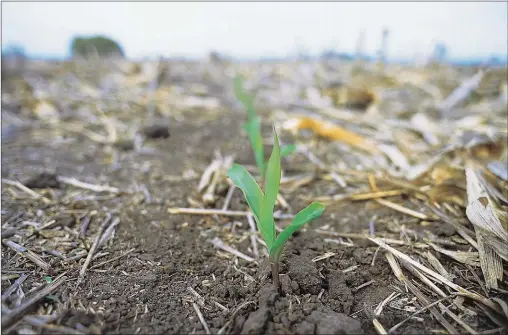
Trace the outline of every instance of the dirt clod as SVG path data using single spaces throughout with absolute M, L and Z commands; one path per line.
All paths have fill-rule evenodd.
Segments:
M 322 287 L 322 280 L 319 275 L 318 269 L 316 267 L 314 263 L 302 256 L 292 255 L 287 261 L 289 273 L 288 273 L 292 280 L 296 281 L 302 293 L 319 294 Z
M 315 324 L 316 328 L 315 335 L 325 334 L 358 334 L 363 333 L 362 327 L 360 322 L 344 314 L 338 313 L 324 308 L 323 311 L 313 311 L 307 319 L 307 321 Z
M 275 287 L 273 285 L 269 285 L 262 288 L 261 289 L 259 293 L 259 306 L 264 307 L 270 307 L 274 305 L 276 300 L 279 296 L 277 291 Z
M 266 307 L 262 306 L 261 308 L 254 312 L 250 313 L 248 318 L 245 322 L 242 329 L 241 334 L 258 334 L 263 333 L 267 324 L 270 319 L 272 315 L 270 309 Z
M 373 256 L 368 254 L 365 249 L 357 249 L 353 252 L 353 256 L 355 260 L 355 261 L 361 264 L 370 264 L 372 261 Z
M 293 328 L 294 333 L 297 334 L 302 335 L 313 334 L 315 333 L 316 325 L 315 323 L 312 323 L 308 321 L 303 321 L 303 322 L 296 324 Z
M 354 303 L 354 298 L 353 294 L 351 290 L 348 286 L 345 277 L 343 273 L 339 271 L 331 271 L 328 277 L 329 285 L 329 297 L 332 299 L 331 308 L 337 312 L 350 313 L 352 304 Z

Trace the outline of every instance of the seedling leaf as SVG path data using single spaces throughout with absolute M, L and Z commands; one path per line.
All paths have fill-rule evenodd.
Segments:
M 265 169 L 264 156 L 264 149 L 262 141 L 261 130 L 261 122 L 259 117 L 255 116 L 247 122 L 244 126 L 248 134 L 249 139 L 251 143 L 256 163 L 262 177 L 264 176 Z
M 261 202 L 264 196 L 263 192 L 250 173 L 242 166 L 237 164 L 233 164 L 233 166 L 228 171 L 227 175 L 233 182 L 236 186 L 242 190 L 249 206 L 251 209 L 258 224 L 259 224 Z
M 280 156 L 283 157 L 289 156 L 291 154 L 297 149 L 295 145 L 293 144 L 288 144 L 280 147 Z
M 237 164 L 233 164 L 227 175 L 231 178 L 234 184 L 241 189 L 253 213 L 259 229 L 268 248 L 274 284 L 279 290 L 279 284 L 278 263 L 286 242 L 291 236 L 297 230 L 306 223 L 322 215 L 325 208 L 323 204 L 315 202 L 310 205 L 298 213 L 289 227 L 285 228 L 278 236 L 276 234 L 273 213 L 279 190 L 281 174 L 281 168 L 280 164 L 281 150 L 276 132 L 274 131 L 274 146 L 269 160 L 266 166 L 266 176 L 262 171 L 262 176 L 265 180 L 265 194 L 261 189 L 252 176 L 245 168 Z M 251 140 L 251 144 L 255 143 L 259 144 L 257 152 L 253 144 L 254 153 L 262 152 L 263 148 L 261 143 L 260 124 L 259 118 L 256 117 L 249 120 L 245 126 Z M 293 152 L 296 148 L 293 144 L 283 148 L 286 154 Z M 264 172 L 265 166 L 262 160 L 257 160 L 258 166 L 262 167 Z
M 239 100 L 247 111 L 250 120 L 256 117 L 254 105 L 253 97 L 246 92 L 245 91 L 243 85 L 243 78 L 239 75 L 237 75 L 234 80 L 234 89 L 236 98 Z
M 261 203 L 260 218 L 258 225 L 260 231 L 267 246 L 268 250 L 270 250 L 275 240 L 275 222 L 273 216 L 273 206 L 271 212 L 270 209 L 269 201 L 266 196 L 266 194 Z
M 290 226 L 286 227 L 277 237 L 269 253 L 269 258 L 272 263 L 277 262 L 283 249 L 285 244 L 292 234 L 300 228 L 305 224 L 321 216 L 325 208 L 323 204 L 318 202 L 314 202 L 299 212 L 295 217 L 292 222 Z
M 243 87 L 243 78 L 239 75 L 237 75 L 234 80 L 234 91 L 237 99 L 242 103 L 248 114 L 248 121 L 244 124 L 244 128 L 248 134 L 249 139 L 259 171 L 262 177 L 264 177 L 265 166 L 264 157 L 264 150 L 261 133 L 261 122 L 255 111 L 253 96 L 248 94 Z
M 274 130 L 274 146 L 269 160 L 267 165 L 265 183 L 265 195 L 261 204 L 260 222 L 262 227 L 262 232 L 266 230 L 266 237 L 263 235 L 269 251 L 275 239 L 275 223 L 273 217 L 273 212 L 279 189 L 281 173 L 280 162 L 280 152 L 278 140 L 276 132 Z

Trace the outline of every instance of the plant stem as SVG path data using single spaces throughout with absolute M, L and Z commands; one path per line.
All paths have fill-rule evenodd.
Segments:
M 279 263 L 277 262 L 275 263 L 271 263 L 272 277 L 274 285 L 278 292 L 280 290 L 279 271 Z

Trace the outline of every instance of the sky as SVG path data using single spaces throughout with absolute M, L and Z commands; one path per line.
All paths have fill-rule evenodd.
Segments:
M 375 3 L 357 2 L 301 2 L 297 3 L 279 2 L 186 2 L 125 2 L 121 3 L 77 2 L 2 2 L 2 47 L 14 44 L 21 44 L 29 56 L 65 57 L 69 55 L 69 44 L 74 35 L 104 34 L 118 41 L 123 47 L 128 57 L 181 56 L 201 57 L 214 50 L 236 57 L 284 56 L 293 55 L 299 50 L 305 50 L 312 54 L 318 54 L 327 48 L 340 52 L 354 52 L 361 33 L 363 32 L 363 52 L 374 56 L 381 44 L 381 35 L 384 28 L 388 28 L 387 53 L 388 58 L 407 59 L 429 55 L 436 42 L 442 42 L 447 46 L 449 59 L 487 58 L 494 54 L 505 58 L 508 53 L 508 2 L 379 2 Z

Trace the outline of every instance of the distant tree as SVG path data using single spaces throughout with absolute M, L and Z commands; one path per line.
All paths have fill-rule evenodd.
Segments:
M 71 51 L 72 57 L 83 57 L 87 58 L 95 54 L 102 58 L 117 57 L 124 58 L 124 52 L 122 48 L 119 43 L 107 37 L 103 36 L 92 36 L 90 37 L 76 37 L 72 40 L 71 45 Z

